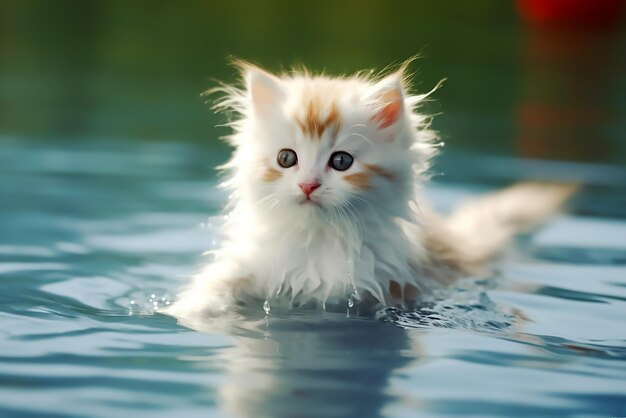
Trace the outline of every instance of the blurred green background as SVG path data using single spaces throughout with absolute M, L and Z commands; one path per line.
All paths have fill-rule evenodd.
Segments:
M 70 1 L 0 0 L 0 136 L 38 140 L 67 139 L 82 141 L 90 139 L 132 141 L 211 141 L 219 154 L 227 149 L 214 140 L 226 131 L 213 127 L 225 119 L 215 114 L 199 95 L 218 81 L 234 82 L 237 74 L 227 63 L 231 56 L 251 60 L 273 71 L 299 64 L 338 75 L 368 68 L 381 69 L 418 53 L 423 57 L 414 63 L 415 91 L 426 92 L 444 77 L 448 80 L 424 110 L 437 115 L 434 124 L 451 149 L 481 153 L 623 164 L 626 160 L 626 45 L 623 26 L 590 30 L 570 29 L 565 31 L 538 29 L 520 19 L 514 2 L 501 0 L 423 2 L 419 1 L 239 1 Z

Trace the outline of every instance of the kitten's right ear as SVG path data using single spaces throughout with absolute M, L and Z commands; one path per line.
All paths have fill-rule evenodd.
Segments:
M 287 97 L 283 89 L 281 80 L 269 73 L 257 67 L 248 64 L 244 69 L 246 75 L 244 75 L 248 92 L 252 106 L 257 114 L 261 115 L 265 115 L 276 110 L 277 106 Z
M 401 70 L 384 78 L 375 85 L 371 94 L 370 99 L 375 109 L 375 113 L 371 118 L 377 125 L 379 129 L 384 129 L 392 127 L 400 120 L 404 111 L 404 98 L 403 75 Z

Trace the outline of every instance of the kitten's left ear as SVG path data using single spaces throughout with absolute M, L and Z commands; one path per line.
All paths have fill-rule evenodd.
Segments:
M 404 100 L 403 76 L 401 72 L 397 72 L 386 77 L 374 85 L 368 101 L 371 103 L 375 113 L 371 118 L 377 125 L 378 129 L 385 129 L 396 125 L 398 121 L 402 119 L 405 105 Z
M 257 114 L 266 116 L 271 112 L 275 111 L 277 106 L 287 97 L 281 85 L 282 83 L 277 77 L 255 66 L 249 65 L 245 69 L 245 79 L 248 93 L 250 97 L 253 108 Z

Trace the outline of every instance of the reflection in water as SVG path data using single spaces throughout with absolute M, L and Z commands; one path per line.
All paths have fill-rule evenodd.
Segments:
M 225 383 L 218 388 L 219 408 L 229 416 L 245 417 L 256 416 L 280 417 L 285 416 L 363 416 L 372 417 L 381 416 L 382 409 L 397 398 L 388 389 L 389 378 L 395 371 L 420 358 L 419 345 L 404 329 L 389 323 L 361 318 L 346 318 L 345 315 L 332 313 L 282 312 L 277 315 L 273 315 L 256 321 L 234 321 L 240 325 L 228 327 L 238 341 L 236 346 L 225 349 L 225 356 L 227 375 Z M 219 324 L 209 320 L 184 324 L 206 332 L 224 331 L 224 320 L 220 319 Z
M 527 320 L 520 311 L 494 302 L 487 296 L 486 289 L 496 284 L 489 280 L 461 280 L 457 286 L 441 290 L 432 300 L 425 302 L 413 312 L 390 308 L 376 313 L 376 318 L 307 310 L 272 307 L 269 315 L 262 316 L 266 306 L 260 301 L 254 312 L 252 306 L 230 317 L 179 319 L 182 324 L 198 331 L 210 333 L 225 333 L 233 336 L 238 343 L 221 351 L 225 361 L 226 379 L 217 389 L 220 409 L 229 416 L 245 417 L 254 416 L 306 416 L 371 417 L 382 416 L 385 408 L 398 403 L 403 395 L 390 381 L 404 368 L 416 369 L 428 356 L 420 339 L 434 329 L 464 329 L 470 331 L 517 339 L 536 344 L 536 340 L 519 334 Z M 413 406 L 421 403 L 419 392 L 411 398 Z

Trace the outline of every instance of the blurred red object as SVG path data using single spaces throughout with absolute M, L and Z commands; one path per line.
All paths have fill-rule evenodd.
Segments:
M 598 26 L 613 25 L 617 24 L 622 16 L 626 1 L 622 0 L 517 0 L 518 9 L 523 18 L 533 23 L 544 24 L 569 24 L 589 26 Z
M 621 20 L 626 4 L 626 0 L 516 0 L 519 14 L 525 23 L 522 33 L 520 53 L 521 83 L 520 99 L 517 107 L 518 145 L 521 155 L 530 158 L 562 158 L 580 161 L 592 161 L 609 157 L 615 140 L 610 126 L 617 117 L 611 103 L 615 103 L 620 78 L 624 68 L 619 38 Z

